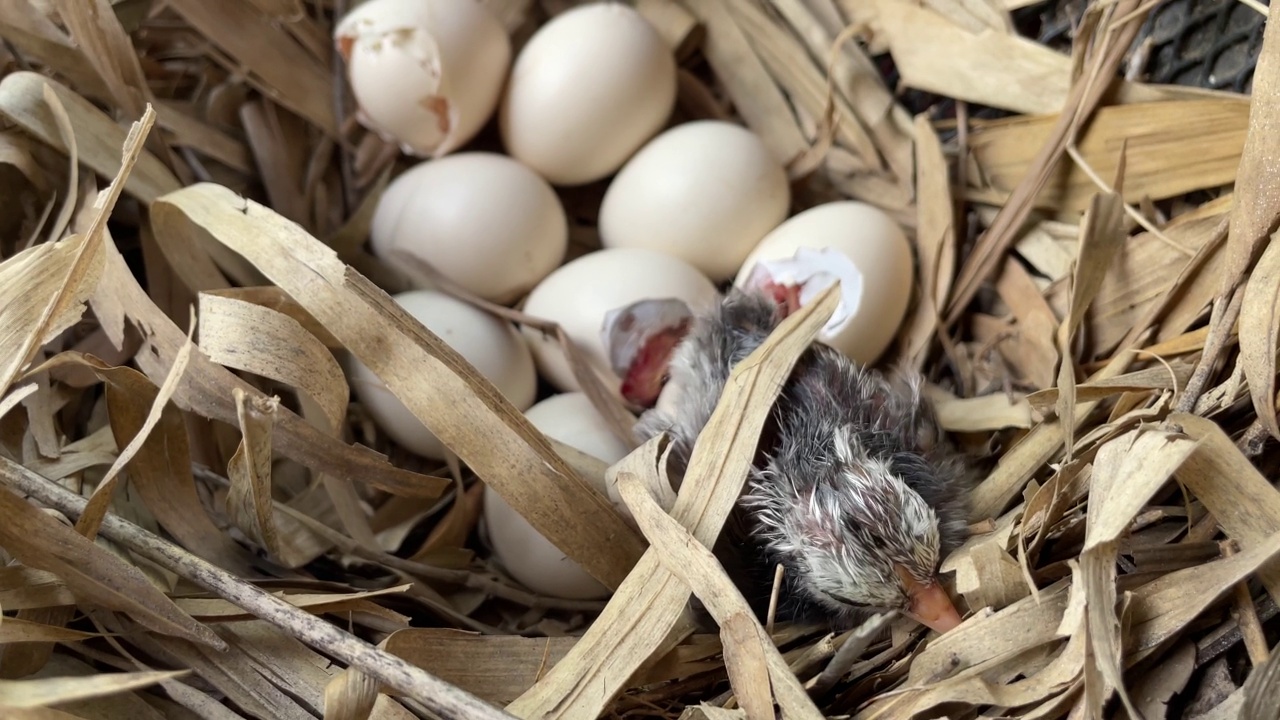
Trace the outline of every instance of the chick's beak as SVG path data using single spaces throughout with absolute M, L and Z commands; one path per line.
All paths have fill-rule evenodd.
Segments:
M 944 633 L 961 624 L 961 618 L 950 598 L 939 582 L 935 581 L 925 584 L 918 582 L 907 573 L 901 573 L 910 596 L 910 605 L 905 615 L 939 633 Z

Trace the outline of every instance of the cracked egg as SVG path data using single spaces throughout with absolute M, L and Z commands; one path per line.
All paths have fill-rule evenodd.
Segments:
M 346 15 L 336 27 L 334 37 L 339 52 L 344 59 L 352 92 L 357 102 L 359 122 L 407 154 L 419 157 L 440 157 L 470 141 L 493 114 L 499 101 L 512 58 L 510 39 L 501 23 L 486 6 L 474 0 L 369 0 Z

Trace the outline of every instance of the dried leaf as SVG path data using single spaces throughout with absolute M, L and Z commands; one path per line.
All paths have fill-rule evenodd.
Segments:
M 215 8 L 199 0 L 173 0 L 169 5 L 206 38 L 220 47 L 241 66 L 250 70 L 245 79 L 265 94 L 308 120 L 331 136 L 337 131 L 330 97 L 331 76 L 324 66 L 310 55 L 252 0 L 227 0 Z M 255 28 L 255 32 L 245 32 L 244 28 Z
M 785 716 L 793 718 L 823 718 L 766 633 L 743 596 L 723 570 L 708 547 L 670 516 L 664 513 L 653 498 L 645 492 L 643 481 L 629 475 L 620 478 L 619 491 L 655 552 L 668 571 L 679 577 L 700 600 L 720 625 L 726 663 L 735 693 L 747 714 L 749 720 L 771 717 L 774 697 Z
M 1117 541 L 1143 507 L 1200 445 L 1167 432 L 1134 430 L 1106 443 L 1098 451 L 1091 478 L 1090 503 L 1092 511 L 1089 515 L 1084 549 L 1080 561 L 1081 577 L 1087 606 L 1085 621 L 1086 653 L 1090 660 L 1085 676 L 1085 693 L 1094 716 L 1099 715 L 1111 692 L 1117 692 L 1131 716 L 1137 716 L 1132 699 L 1124 687 L 1121 665 L 1122 654 L 1120 620 L 1115 614 Z
M 1173 413 L 1167 418 L 1170 424 L 1192 438 L 1201 442 L 1199 449 L 1183 464 L 1177 475 L 1179 481 L 1186 485 L 1214 516 L 1227 535 L 1238 540 L 1246 551 L 1259 544 L 1269 540 L 1280 525 L 1280 494 L 1239 450 L 1218 424 L 1210 420 L 1185 413 Z M 1258 575 L 1273 598 L 1280 597 L 1280 562 L 1269 562 L 1258 570 Z
M 156 684 L 162 681 L 186 675 L 187 671 L 163 672 L 106 673 L 88 677 L 62 677 L 15 681 L 0 680 L 0 708 L 10 709 L 43 707 L 122 693 Z
M 205 229 L 219 243 L 240 254 L 290 294 L 381 379 L 405 406 L 514 508 L 518 508 L 535 529 L 606 586 L 616 587 L 641 553 L 641 542 L 607 501 L 554 452 L 545 438 L 482 376 L 453 349 L 420 325 L 388 296 L 337 259 L 334 252 L 276 213 L 215 184 L 198 184 L 170 194 L 155 203 L 167 209 L 162 221 L 172 228 L 186 222 Z
M 7 518 L 0 526 L 0 544 L 28 567 L 49 571 L 64 581 L 78 598 L 128 614 L 153 631 L 172 635 L 216 648 L 224 645 L 209 629 L 183 613 L 138 570 L 33 506 L 4 486 L 0 491 L 0 516 Z M 13 462 L 0 457 L 0 473 L 7 478 L 14 477 Z
M 1053 381 L 1058 360 L 1058 353 L 1054 339 L 1059 326 L 1058 319 L 1028 271 L 1011 256 L 1005 262 L 996 283 L 996 290 L 1017 320 L 1015 338 L 1001 345 L 1000 350 L 1009 360 L 1036 387 L 1048 387 Z
M 200 293 L 199 346 L 212 362 L 237 370 L 244 370 L 296 388 L 320 411 L 316 424 L 328 433 L 335 433 L 347 410 L 349 389 L 341 368 L 327 347 L 296 318 L 260 301 L 267 299 L 260 296 L 245 298 L 243 291 L 217 291 Z M 306 312 L 291 303 L 294 313 Z
M 778 161 L 785 164 L 802 155 L 808 148 L 808 143 L 798 127 L 782 93 L 749 43 L 742 30 L 735 22 L 725 0 L 683 0 L 683 4 L 706 26 L 703 52 L 733 101 L 737 110 L 754 132 L 758 133 Z
M 1104 178 L 1114 177 L 1121 160 L 1116 149 L 1124 143 L 1126 169 L 1123 186 L 1123 199 L 1131 204 L 1146 198 L 1159 200 L 1232 183 L 1245 140 L 1249 103 L 1236 97 L 1223 98 L 1126 104 L 1099 108 L 1092 122 L 1077 140 L 1077 149 L 1094 172 Z M 966 197 L 975 202 L 1003 204 L 1028 170 L 1038 150 L 1050 139 L 1055 116 L 1018 116 L 975 126 L 968 140 L 976 170 L 968 176 L 982 181 L 982 185 L 965 189 Z M 1061 212 L 1086 209 L 1099 187 L 1080 166 L 1062 165 L 1034 201 L 1036 206 Z M 1197 122 L 1188 124 L 1187 118 L 1194 116 Z
M 770 720 L 775 717 L 773 692 L 771 686 L 768 663 L 764 648 L 773 646 L 767 640 L 761 642 L 762 629 L 753 615 L 739 611 L 732 614 L 722 621 L 721 631 L 724 663 L 737 704 L 745 711 L 747 720 Z M 630 487 L 637 487 L 632 480 Z
M 101 257 L 86 237 L 78 235 L 55 243 L 46 243 L 30 248 L 0 265 L 0 305 L 6 309 L 0 321 L 0 392 L 7 392 L 23 368 L 31 359 L 38 348 L 79 320 L 84 311 L 84 303 L 93 292 L 101 275 Z M 84 259 L 90 261 L 87 267 L 80 264 Z M 67 298 L 66 302 L 59 303 L 59 298 Z
M 1140 661 L 1170 638 L 1186 629 L 1187 625 L 1232 589 L 1236 584 L 1255 572 L 1261 573 L 1264 565 L 1275 565 L 1276 554 L 1280 552 L 1280 531 L 1252 543 L 1240 553 L 1227 558 L 1172 572 L 1136 589 L 1131 602 L 1130 635 L 1131 641 L 1127 650 L 1126 664 L 1131 665 Z M 1189 475 L 1188 467 L 1197 460 L 1194 454 L 1184 465 L 1178 476 Z M 1197 453 L 1204 453 L 1212 447 L 1207 442 Z
M 226 569 L 248 574 L 250 565 L 248 554 L 213 523 L 199 497 L 192 474 L 186 427 L 179 411 L 172 404 L 165 404 L 156 424 L 127 466 L 131 486 L 162 527 L 198 555 Z M 70 366 L 87 367 L 105 384 L 113 450 L 140 436 L 158 396 L 158 389 L 143 375 L 129 367 L 112 367 L 94 357 L 68 352 L 54 357 L 32 370 L 30 374 Z M 32 469 L 54 479 L 51 466 L 31 465 Z M 63 477 L 77 470 L 73 465 L 56 474 Z M 104 464 L 111 464 L 115 458 L 108 455 Z M 102 462 L 91 456 L 84 462 Z
M 77 45 L 86 55 L 93 68 L 99 73 L 117 105 L 129 116 L 139 116 L 144 112 L 148 99 L 148 86 L 136 53 L 108 0 L 92 0 L 88 2 L 69 0 L 55 0 L 59 15 Z
M 212 361 L 233 369 L 246 370 L 298 389 L 302 416 L 327 434 L 338 438 L 347 408 L 350 391 L 341 369 L 330 351 L 296 319 L 262 305 L 238 299 L 234 293 L 200 293 L 200 346 Z M 377 547 L 377 541 L 350 480 L 321 473 L 320 479 L 347 533 L 367 548 Z M 297 536 L 308 534 L 296 527 L 291 529 L 290 537 L 274 547 L 288 558 L 286 565 L 295 566 L 308 562 L 328 547 L 324 544 Z M 294 305 L 296 314 L 306 314 Z
M 291 412 L 283 410 L 277 420 L 276 448 L 281 454 L 308 467 L 371 483 L 401 495 L 434 498 L 451 485 L 448 480 L 423 475 L 392 466 L 382 457 L 366 449 L 348 446 L 326 435 Z M 141 288 L 114 246 L 109 244 L 106 249 L 107 262 L 103 281 L 90 304 L 116 346 L 123 345 L 126 318 L 149 332 L 147 350 L 136 355 L 139 368 L 154 381 L 167 375 L 177 353 L 185 341 L 185 334 L 160 311 Z M 184 410 L 197 410 L 201 415 L 232 424 L 236 423 L 236 412 L 230 389 L 238 387 L 255 396 L 264 397 L 254 388 L 197 352 L 186 372 L 187 383 L 177 389 L 173 402 Z
M 628 474 L 646 483 L 646 490 L 655 497 L 664 511 L 670 512 L 678 496 L 666 474 L 667 458 L 671 450 L 668 439 L 664 434 L 651 439 L 610 467 L 605 474 L 605 485 L 609 499 L 616 505 L 626 518 L 631 519 L 630 512 L 626 506 L 617 487 L 621 475 Z
M 37 622 L 33 622 L 14 617 L 4 617 L 0 622 L 0 645 L 15 643 L 47 643 L 58 642 L 63 643 L 79 641 L 97 637 L 97 634 L 77 631 Z
M 1069 634 L 1058 629 L 1066 612 L 1070 583 L 1063 581 L 1041 591 L 1038 598 L 1029 596 L 998 612 L 980 611 L 956 628 L 936 638 L 912 661 L 908 674 L 908 685 L 923 686 L 949 675 L 957 668 L 970 668 L 1000 657 L 1010 656 L 1057 640 Z
M 962 27 L 930 9 L 899 0 L 878 0 L 875 4 L 876 16 L 906 86 L 984 105 L 1025 113 L 1055 113 L 1065 107 L 1071 86 L 1069 59 L 1032 40 L 986 27 L 977 30 Z
M 1242 363 L 1256 415 L 1273 437 L 1280 439 L 1280 426 L 1276 418 L 1276 370 L 1275 357 L 1280 337 L 1280 243 L 1268 242 L 1246 283 L 1238 322 L 1243 327 L 1252 328 L 1252 332 L 1240 333 L 1238 339 Z M 1280 206 L 1275 211 L 1280 214 Z
M 137 432 L 122 449 L 93 492 L 84 511 L 76 521 L 76 530 L 91 539 L 95 538 L 102 521 L 113 499 L 115 484 L 126 464 L 132 461 L 142 449 L 156 426 L 160 421 L 164 411 L 177 386 L 181 382 L 194 345 L 188 340 L 179 351 L 167 377 L 156 393 L 151 406 Z
M 1050 421 L 1036 426 L 1015 445 L 1006 452 L 993 472 L 974 489 L 971 499 L 970 521 L 976 522 L 999 515 L 1003 510 L 1021 491 L 1026 482 L 1061 449 L 1065 434 L 1058 421 Z M 1088 380 L 1094 382 L 1122 374 L 1130 362 L 1129 356 L 1118 356 Z M 1077 403 L 1074 408 L 1076 422 L 1089 415 L 1097 405 L 1097 401 Z
M 455 630 L 414 628 L 394 632 L 381 643 L 380 647 L 490 702 L 504 705 L 510 703 L 534 685 L 549 670 L 560 662 L 579 639 L 570 637 L 528 638 L 516 636 L 479 636 Z
M 278 400 L 250 398 L 238 387 L 234 392 L 242 439 L 229 463 L 227 471 L 231 486 L 226 499 L 226 512 L 230 520 L 273 557 L 289 567 L 296 567 L 305 561 L 293 553 L 293 546 L 282 540 L 275 523 L 272 484 L 272 437 Z
M 1003 542 L 994 539 L 974 546 L 967 554 L 969 561 L 957 572 L 956 585 L 957 592 L 963 594 L 970 607 L 1000 610 L 1028 596 L 1031 592 L 1018 563 L 1003 547 Z
M 997 430 L 1011 427 L 1028 428 L 1032 426 L 1032 407 L 1025 398 L 1019 397 L 1015 400 L 1007 395 L 998 393 L 969 398 L 958 398 L 935 386 L 926 386 L 925 393 L 935 409 L 939 422 L 944 430 L 950 432 L 979 432 Z
M 10 296 L 0 295 L 0 306 L 19 310 L 5 315 L 13 320 L 0 326 L 0 347 L 10 348 L 0 359 L 0 392 L 7 392 L 18 372 L 31 358 L 37 348 L 78 320 L 83 313 L 85 301 L 92 295 L 101 279 L 103 261 L 102 252 L 106 220 L 142 151 L 142 144 L 154 120 L 154 113 L 148 108 L 142 119 L 133 125 L 123 143 L 124 148 L 115 178 L 95 202 L 93 218 L 87 230 L 81 235 L 56 243 L 42 245 L 28 251 L 27 263 L 6 262 L 0 270 L 0 285 Z M 55 105 L 63 105 L 61 96 L 52 94 L 50 85 L 40 85 L 47 108 L 51 96 Z M 53 124 L 61 129 L 67 118 L 55 110 Z M 8 78 L 0 83 L 0 108 L 7 107 L 4 86 Z
M 1058 328 L 1057 337 L 1059 360 L 1057 383 L 1059 394 L 1057 409 L 1064 436 L 1065 455 L 1069 461 L 1073 456 L 1075 440 L 1075 416 L 1071 411 L 1077 405 L 1075 396 L 1076 366 L 1071 350 L 1072 342 L 1082 323 L 1085 314 L 1097 293 L 1114 258 L 1125 240 L 1123 202 L 1116 193 L 1095 194 L 1086 213 L 1082 227 L 1077 263 L 1072 278 L 1069 314 Z
M 370 716 L 378 696 L 378 681 L 361 672 L 350 668 L 334 676 L 325 689 L 324 698 L 325 720 L 364 720 Z
M 1279 31 L 1267 24 L 1263 32 L 1262 43 L 1254 70 L 1254 82 L 1250 93 L 1249 126 L 1237 171 L 1234 178 L 1235 186 L 1227 248 L 1227 263 L 1223 270 L 1221 291 L 1223 295 L 1237 284 L 1254 260 L 1259 248 L 1275 230 L 1280 217 L 1280 201 L 1271 190 L 1280 182 L 1280 140 L 1272 128 L 1272 120 L 1280 109 L 1280 42 Z M 1255 364 L 1248 375 L 1251 382 L 1262 380 L 1264 366 Z M 1274 376 L 1274 359 L 1266 359 L 1266 365 Z M 1254 363 L 1265 361 L 1259 357 Z
M 1126 393 L 1150 390 L 1179 390 L 1184 387 L 1194 368 L 1190 363 L 1174 362 L 1167 366 L 1160 365 L 1093 382 L 1081 383 L 1075 386 L 1075 401 L 1080 402 L 1105 399 Z M 1030 394 L 1026 398 L 1031 407 L 1040 412 L 1053 408 L 1058 402 L 1059 392 L 1056 387 Z M 1174 354 L 1168 346 L 1161 353 L 1152 348 L 1146 351 L 1153 355 Z M 1183 345 L 1187 352 L 1194 352 L 1194 344 Z
M 105 177 L 115 177 L 122 167 L 120 148 L 125 144 L 128 131 L 82 97 L 59 83 L 33 72 L 21 71 L 9 73 L 0 81 L 0 114 L 60 152 L 67 153 L 59 132 L 57 123 L 44 99 L 44 86 L 51 88 L 71 119 L 78 156 L 83 163 Z M 142 151 L 123 186 L 125 191 L 146 202 L 179 187 L 178 179 L 152 154 Z
M 1094 50 L 1088 72 L 1076 80 L 1049 137 L 1035 157 L 1029 170 L 973 249 L 969 257 L 961 268 L 946 316 L 948 323 L 952 323 L 974 298 L 979 286 L 1001 261 L 1031 211 L 1035 198 L 1047 184 L 1068 146 L 1090 118 L 1110 83 L 1097 81 L 1097 78 L 1112 78 L 1140 29 L 1142 17 L 1151 9 L 1136 0 L 1122 0 L 1111 8 L 1111 17 L 1121 17 L 1127 23 L 1116 28 L 1106 28 Z M 1001 57 L 1001 64 L 1009 64 L 1007 58 Z
M 903 361 L 917 370 L 922 369 L 948 297 L 955 268 L 956 242 L 954 206 L 950 188 L 948 166 L 936 133 L 924 115 L 916 117 L 915 127 L 916 195 L 918 218 L 915 244 L 919 268 L 919 293 L 914 312 L 907 320 L 905 329 L 900 332 L 903 342 Z

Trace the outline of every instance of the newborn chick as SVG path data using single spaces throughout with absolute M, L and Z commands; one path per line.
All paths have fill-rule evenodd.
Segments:
M 920 392 L 921 378 L 890 379 L 874 369 L 860 367 L 835 350 L 817 342 L 802 355 L 780 395 L 765 431 L 746 489 L 715 551 L 759 614 L 763 616 L 777 563 L 786 568 L 778 618 L 804 622 L 826 622 L 838 630 L 853 627 L 871 612 L 896 610 L 941 633 L 958 625 L 961 618 L 937 579 L 939 561 L 965 539 L 969 472 L 960 455 L 949 446 Z M 761 345 L 794 305 L 787 297 L 780 304 L 763 291 L 734 291 L 710 315 L 697 318 L 670 358 L 669 377 L 677 394 L 668 409 L 661 404 L 643 415 L 635 428 L 641 441 L 667 431 L 672 441 L 670 476 L 678 485 L 685 471 L 695 439 L 710 418 L 734 366 Z

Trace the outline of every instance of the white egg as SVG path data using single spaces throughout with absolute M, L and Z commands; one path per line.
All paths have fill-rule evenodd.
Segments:
M 912 249 L 903 231 L 886 213 L 871 205 L 855 201 L 838 201 L 817 206 L 791 217 L 761 241 L 744 263 L 734 283 L 740 287 L 763 282 L 797 289 L 801 306 L 839 278 L 841 285 L 841 302 L 818 339 L 862 364 L 871 364 L 887 349 L 896 334 L 908 308 L 914 281 Z
M 660 130 L 673 110 L 676 96 L 676 66 L 672 50 L 639 12 L 617 2 L 599 2 L 577 6 L 554 17 L 532 36 L 515 60 L 499 113 L 500 130 L 507 152 L 557 185 L 578 185 L 598 180 L 616 171 L 644 142 Z
M 416 256 L 465 289 L 492 302 L 508 303 L 523 295 L 562 262 L 568 245 L 568 226 L 565 212 L 554 190 L 540 176 L 516 161 L 497 153 L 466 152 L 420 163 L 397 177 L 385 190 L 372 219 L 370 242 L 374 254 L 396 267 L 395 249 Z
M 335 29 L 335 42 L 346 63 L 349 81 L 358 106 L 358 121 L 390 142 L 396 142 L 406 154 L 424 157 L 440 157 L 469 141 L 495 112 L 510 65 L 512 52 L 510 40 L 502 24 L 486 6 L 475 0 L 368 0 L 343 17 Z
M 736 124 L 722 121 L 698 121 L 679 125 L 654 138 L 630 159 L 610 184 L 600 209 L 599 228 L 604 247 L 642 247 L 682 258 L 716 281 L 730 279 L 756 244 L 786 217 L 791 197 L 787 173 L 756 134 Z
M 396 295 L 392 298 L 424 326 L 455 350 L 496 387 L 521 412 L 531 406 L 536 398 L 536 373 L 528 348 L 513 325 L 450 296 L 432 290 L 415 290 Z M 421 456 L 433 459 L 445 459 L 445 448 L 438 438 L 401 403 L 369 368 L 352 355 L 349 369 L 350 381 L 355 393 L 380 429 L 400 445 Z
M 606 597 L 608 590 L 539 533 L 493 489 L 486 486 L 484 504 L 485 525 L 495 554 L 512 577 L 537 593 L 568 599 L 592 599 Z M 630 451 L 609 429 L 607 423 L 584 393 L 567 393 L 550 397 L 536 404 L 525 413 L 527 419 L 545 435 L 609 464 L 615 463 Z M 604 494 L 605 489 L 601 481 L 597 489 Z
M 643 249 L 613 249 L 591 252 L 564 265 L 546 277 L 529 295 L 523 309 L 528 314 L 557 323 L 585 356 L 587 361 L 614 392 L 619 392 L 621 383 L 613 371 L 603 339 L 606 318 L 611 312 L 643 300 L 675 299 L 685 302 L 693 312 L 703 311 L 713 306 L 719 296 L 715 286 L 693 267 L 678 258 Z M 528 340 L 536 363 L 543 376 L 561 391 L 574 391 L 581 389 L 556 338 L 526 327 L 522 330 Z

